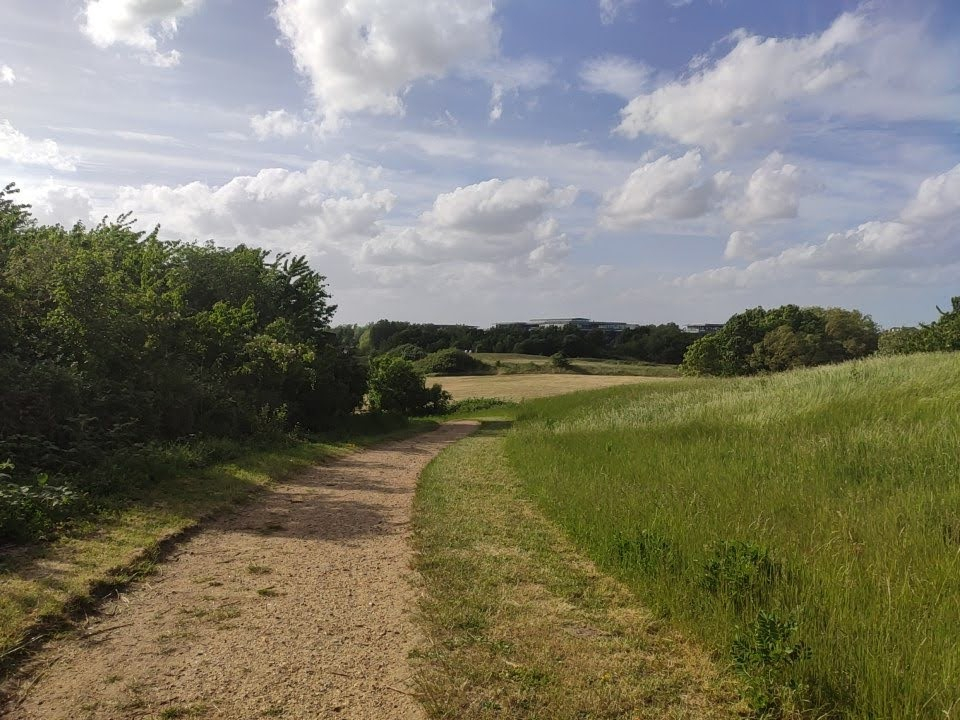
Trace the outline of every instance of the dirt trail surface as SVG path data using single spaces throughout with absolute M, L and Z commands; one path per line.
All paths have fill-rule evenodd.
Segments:
M 401 719 L 424 717 L 412 693 L 408 655 L 418 640 L 410 616 L 416 597 L 410 582 L 409 520 L 417 476 L 429 460 L 444 447 L 475 430 L 475 423 L 447 423 L 434 432 L 370 449 L 318 467 L 259 496 L 238 511 L 218 520 L 179 547 L 159 568 L 159 573 L 114 599 L 80 631 L 51 643 L 3 688 L 10 699 L 0 713 L 2 718 L 58 720 L 137 718 L 312 718 Z

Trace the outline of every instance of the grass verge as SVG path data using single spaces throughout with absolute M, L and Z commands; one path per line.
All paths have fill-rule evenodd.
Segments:
M 93 607 L 101 598 L 131 581 L 148 574 L 160 557 L 207 518 L 245 501 L 270 484 L 314 464 L 343 455 L 383 440 L 409 436 L 436 426 L 430 421 L 399 422 L 392 424 L 368 425 L 317 440 L 289 442 L 269 449 L 243 453 L 229 461 L 186 472 L 158 474 L 153 481 L 136 482 L 137 491 L 130 492 L 52 542 L 4 548 L 0 561 L 0 675 L 5 675 L 19 659 L 50 634 L 65 626 L 69 618 Z
M 631 586 L 661 617 L 725 655 L 738 666 L 758 714 L 856 718 L 960 718 L 960 376 L 960 353 L 881 358 L 758 378 L 650 384 L 536 401 L 521 407 L 506 449 L 529 494 L 596 562 Z
M 720 718 L 737 716 L 736 691 L 706 656 L 635 605 L 635 597 L 617 582 L 598 572 L 524 496 L 521 484 L 503 453 L 506 422 L 486 422 L 478 433 L 443 451 L 426 469 L 420 479 L 415 508 L 416 566 L 425 584 L 419 618 L 430 642 L 418 655 L 418 685 L 431 718 L 552 718 Z

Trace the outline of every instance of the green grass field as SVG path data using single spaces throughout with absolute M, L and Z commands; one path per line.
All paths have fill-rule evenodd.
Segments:
M 550 357 L 509 353 L 474 353 L 475 357 L 492 366 L 501 374 L 539 373 L 550 372 L 577 373 L 591 375 L 666 377 L 679 377 L 677 366 L 651 363 L 641 361 L 587 358 L 570 358 L 570 368 L 562 371 L 554 369 Z
M 960 355 L 935 354 L 863 361 L 759 378 L 644 384 L 538 400 L 521 406 L 506 451 L 532 497 L 601 567 L 625 581 L 651 608 L 734 664 L 750 687 L 753 706 L 761 712 L 812 717 L 886 718 L 960 718 Z

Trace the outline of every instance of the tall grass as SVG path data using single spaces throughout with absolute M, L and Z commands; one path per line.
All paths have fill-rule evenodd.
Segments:
M 861 718 L 960 718 L 960 354 L 935 354 L 870 360 L 767 377 L 639 385 L 540 400 L 523 406 L 508 442 L 508 454 L 534 497 L 601 565 L 627 581 L 653 607 L 736 663 L 752 689 L 752 700 L 760 713 Z

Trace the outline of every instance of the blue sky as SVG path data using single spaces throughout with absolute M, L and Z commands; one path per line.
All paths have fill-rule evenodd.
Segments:
M 251 244 L 303 253 L 328 277 L 342 323 L 382 318 L 481 324 L 539 316 L 574 315 L 637 322 L 719 322 L 745 307 L 794 303 L 858 307 L 887 327 L 928 320 L 960 287 L 960 6 L 948 0 L 907 2 L 708 0 L 424 0 L 54 0 L 6 0 L 0 30 L 0 181 L 15 180 L 41 220 L 69 224 L 132 211 L 144 229 L 160 223 L 164 237 Z

